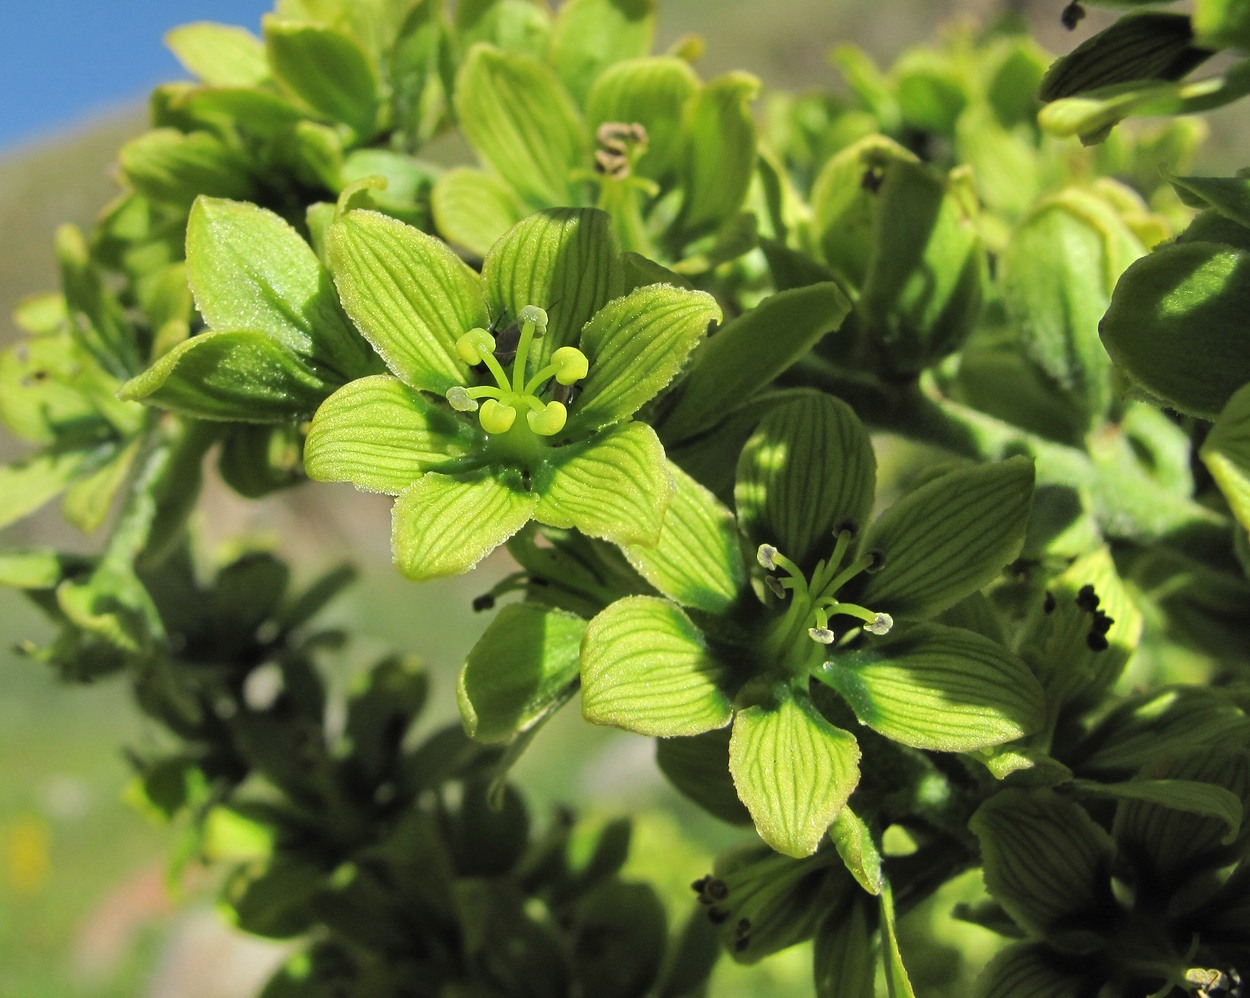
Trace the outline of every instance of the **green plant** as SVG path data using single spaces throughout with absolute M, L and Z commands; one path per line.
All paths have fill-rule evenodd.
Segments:
M 1250 730 L 1245 662 L 1250 476 L 1250 357 L 1238 340 L 1250 291 L 1250 182 L 1186 175 L 1202 129 L 1183 119 L 1129 132 L 1122 118 L 1203 110 L 1241 95 L 1244 61 L 1211 83 L 1184 80 L 1215 49 L 1250 50 L 1241 6 L 1210 0 L 1189 13 L 1132 12 L 1054 64 L 1014 23 L 956 31 L 883 70 L 851 47 L 834 53 L 846 91 L 770 97 L 754 118 L 758 82 L 741 73 L 701 82 L 689 64 L 697 45 L 650 56 L 654 9 L 648 0 L 570 0 L 556 12 L 526 0 L 292 3 L 265 19 L 263 37 L 206 23 L 175 31 L 170 44 L 202 82 L 159 89 L 152 130 L 121 150 L 122 194 L 91 233 L 60 232 L 61 292 L 28 300 L 17 317 L 28 338 L 0 361 L 0 416 L 35 450 L 0 473 L 0 522 L 11 523 L 61 494 L 68 521 L 106 535 L 97 554 L 25 549 L 0 555 L 0 580 L 27 593 L 58 628 L 52 642 L 25 650 L 78 682 L 124 673 L 142 709 L 170 732 L 168 749 L 135 754 L 137 802 L 185 829 L 178 856 L 226 865 L 222 900 L 243 930 L 303 943 L 264 995 L 701 994 L 720 952 L 746 965 L 810 938 L 816 992 L 840 995 L 978 994 L 1236 994 L 1250 955 L 1246 900 Z M 210 454 L 227 486 L 252 499 L 315 479 L 392 495 L 395 565 L 414 581 L 462 573 L 502 546 L 517 567 L 477 603 L 495 609 L 458 675 L 459 725 L 410 736 L 428 696 L 426 672 L 406 654 L 383 656 L 345 693 L 332 682 L 352 635 L 321 622 L 350 569 L 293 589 L 287 564 L 247 545 L 210 557 L 188 527 Z M 509 769 L 557 710 L 578 699 L 585 719 L 655 738 L 658 769 L 694 804 L 742 831 L 670 930 L 673 900 L 628 868 L 629 821 L 531 820 Z M 482 167 L 422 159 L 428 142 L 458 128 Z M 984 970 L 957 949 L 975 924 L 1002 937 Z

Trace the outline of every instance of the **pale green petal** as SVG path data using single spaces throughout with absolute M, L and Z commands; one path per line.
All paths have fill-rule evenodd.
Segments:
M 345 309 L 394 374 L 411 387 L 441 394 L 468 381 L 468 370 L 454 348 L 461 334 L 489 323 L 478 276 L 441 241 L 413 227 L 376 212 L 359 210 L 348 213 L 332 224 L 326 237 L 330 265 Z
M 730 767 L 739 795 L 751 813 L 758 833 L 773 849 L 798 859 L 814 853 L 859 780 L 859 748 L 853 736 L 827 722 L 808 699 L 789 696 L 774 705 L 750 707 L 737 713 L 730 748 Z
M 392 516 L 392 541 L 395 564 L 405 576 L 419 580 L 465 573 L 515 533 L 530 520 L 537 502 L 536 495 L 516 491 L 487 474 L 460 478 L 429 472 L 397 497 Z
M 621 599 L 596 616 L 588 627 L 582 648 L 583 713 L 588 720 L 648 735 L 664 737 L 694 735 L 725 726 L 732 716 L 732 701 L 725 687 L 730 677 L 729 667 L 708 650 L 703 635 L 678 606 L 654 597 L 638 596 Z
M 583 533 L 621 544 L 650 544 L 656 542 L 674 489 L 664 458 L 663 449 L 654 431 L 647 424 L 633 422 L 595 436 L 590 441 L 557 449 L 549 467 L 535 475 L 534 486 L 541 497 L 534 515 L 539 522 L 562 528 L 575 527 Z
M 469 453 L 483 438 L 474 425 L 386 374 L 353 381 L 327 398 L 314 417 L 304 448 L 305 471 L 313 480 L 350 482 L 363 489 L 397 495 L 411 485 L 425 470 Z
M 666 513 L 658 542 L 653 546 L 631 545 L 624 549 L 627 558 L 643 577 L 665 595 L 681 604 L 716 614 L 726 612 L 739 597 L 748 582 L 735 521 L 731 513 L 706 489 L 671 462 L 667 468 L 674 482 L 673 498 Z

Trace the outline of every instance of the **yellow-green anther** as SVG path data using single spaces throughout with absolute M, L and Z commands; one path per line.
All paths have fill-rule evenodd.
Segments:
M 446 398 L 453 408 L 461 412 L 471 412 L 479 409 L 479 404 L 464 387 L 456 386 L 447 391 Z
M 487 356 L 492 356 L 496 348 L 495 338 L 485 329 L 480 327 L 468 331 L 459 337 L 456 343 L 456 350 L 459 356 L 468 364 L 475 365 L 483 362 Z
M 467 364 L 486 364 L 495 382 L 495 386 L 455 387 L 446 392 L 447 401 L 459 412 L 477 411 L 480 425 L 487 434 L 496 435 L 507 433 L 515 424 L 518 412 L 525 410 L 528 428 L 537 436 L 553 436 L 565 428 L 568 416 L 565 405 L 557 401 L 545 402 L 537 396 L 541 386 L 554 377 L 561 385 L 571 385 L 585 376 L 589 366 L 586 356 L 575 347 L 567 346 L 556 349 L 547 365 L 526 383 L 525 378 L 528 356 L 534 339 L 546 333 L 548 314 L 539 306 L 527 305 L 518 312 L 519 333 L 512 362 L 511 376 L 504 371 L 495 353 L 499 344 L 487 329 L 476 328 L 464 333 L 456 342 L 457 353 Z
M 553 376 L 559 384 L 567 386 L 574 384 L 588 373 L 588 360 L 578 348 L 567 346 L 558 348 L 553 354 L 550 363 L 535 374 L 525 386 L 525 392 L 528 396 L 536 393 L 540 386 Z
M 832 644 L 835 639 L 835 633 L 826 627 L 814 627 L 808 629 L 808 635 L 816 642 L 822 644 Z
M 482 404 L 479 416 L 479 420 L 482 427 L 488 434 L 499 434 L 506 433 L 512 426 L 515 421 L 517 413 L 514 407 L 501 403 L 498 399 L 491 398 Z
M 548 323 L 548 317 L 546 311 L 540 307 L 533 305 L 525 305 L 519 312 L 517 318 L 520 323 L 532 323 L 536 328 L 536 336 L 540 338 L 545 334 Z
M 777 548 L 771 545 L 765 544 L 761 544 L 757 550 L 757 562 L 764 568 L 769 571 L 775 571 L 778 567 L 775 559 L 779 553 Z
M 567 421 L 567 409 L 563 404 L 557 401 L 550 401 L 539 411 L 531 411 L 527 413 L 527 421 L 533 432 L 541 436 L 550 436 L 560 432 L 564 427 Z
M 584 353 L 576 347 L 568 346 L 563 346 L 554 351 L 551 358 L 555 379 L 562 385 L 571 385 L 586 377 L 589 365 L 588 360 Z
M 785 587 L 780 580 L 773 576 L 769 575 L 764 577 L 764 582 L 770 590 L 780 599 L 785 599 L 787 591 Z

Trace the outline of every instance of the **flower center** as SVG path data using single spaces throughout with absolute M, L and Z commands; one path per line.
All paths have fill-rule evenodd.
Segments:
M 884 635 L 893 627 L 893 618 L 888 614 L 837 599 L 837 592 L 860 573 L 877 571 L 885 561 L 880 551 L 870 551 L 852 561 L 848 558 L 855 531 L 852 526 L 843 526 L 835 532 L 835 547 L 830 557 L 818 562 L 809 577 L 804 575 L 797 565 L 772 545 L 762 543 L 757 550 L 757 561 L 766 570 L 782 574 L 765 576 L 764 583 L 779 600 L 791 600 L 784 615 L 776 621 L 767 638 L 771 650 L 791 667 L 787 671 L 803 672 L 811 656 L 809 647 L 800 640 L 803 636 L 820 645 L 832 645 L 836 636 L 830 625 L 831 618 L 839 615 L 854 618 L 869 634 Z
M 548 321 L 547 313 L 540 307 L 527 305 L 518 312 L 519 334 L 510 378 L 496 356 L 497 341 L 490 331 L 479 327 L 466 332 L 456 341 L 457 354 L 470 365 L 485 364 L 496 384 L 467 388 L 458 386 L 449 390 L 445 396 L 452 407 L 461 412 L 478 412 L 478 419 L 484 431 L 491 435 L 505 434 L 517 424 L 517 416 L 524 411 L 528 429 L 538 436 L 548 437 L 560 433 L 567 421 L 567 407 L 558 400 L 544 401 L 537 396 L 544 384 L 553 378 L 560 386 L 571 386 L 586 376 L 589 361 L 579 349 L 565 345 L 554 351 L 548 364 L 526 380 L 526 367 L 533 340 L 545 334 Z

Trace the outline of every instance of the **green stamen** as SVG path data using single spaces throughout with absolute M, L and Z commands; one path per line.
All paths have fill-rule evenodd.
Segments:
M 496 359 L 497 340 L 488 330 L 477 328 L 468 331 L 456 341 L 457 354 L 469 365 L 485 364 L 496 384 L 466 388 L 460 385 L 447 391 L 446 399 L 459 412 L 478 412 L 479 423 L 489 435 L 506 434 L 516 423 L 517 415 L 524 409 L 528 429 L 538 436 L 554 436 L 565 427 L 568 415 L 566 406 L 558 401 L 545 402 L 537 397 L 541 387 L 553 378 L 561 385 L 570 386 L 586 376 L 589 364 L 585 355 L 575 347 L 563 346 L 554 351 L 549 364 L 526 381 L 526 368 L 533 340 L 546 334 L 548 319 L 546 312 L 537 306 L 527 305 L 517 314 L 521 329 L 512 365 L 511 377 Z
M 864 630 L 876 635 L 886 634 L 894 624 L 891 615 L 839 600 L 835 594 L 858 574 L 880 568 L 881 558 L 880 552 L 868 552 L 844 566 L 855 532 L 850 528 L 837 530 L 834 550 L 828 560 L 819 560 L 807 578 L 798 566 L 772 545 L 764 544 L 757 549 L 757 561 L 765 570 L 783 574 L 765 576 L 765 586 L 781 601 L 791 592 L 793 597 L 783 616 L 774 625 L 769 641 L 774 651 L 796 668 L 808 658 L 797 643 L 802 635 L 819 644 L 830 645 L 837 637 L 829 624 L 830 616 L 842 615 L 860 620 Z

